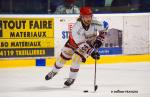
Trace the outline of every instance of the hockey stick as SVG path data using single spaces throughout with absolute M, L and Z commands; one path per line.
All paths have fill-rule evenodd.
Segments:
M 97 88 L 98 90 L 98 85 L 96 83 L 97 71 L 97 55 L 95 59 L 94 72 L 94 91 L 90 93 L 92 93 L 96 92 Z M 88 93 L 89 91 L 88 90 L 84 90 L 83 92 Z M 98 52 L 97 48 L 96 50 L 95 48 L 96 52 Z
M 98 89 L 98 85 L 96 85 L 96 81 L 97 73 L 97 55 L 95 61 L 95 62 L 94 75 L 94 92 Z M 96 51 L 97 52 L 98 52 L 97 48 Z

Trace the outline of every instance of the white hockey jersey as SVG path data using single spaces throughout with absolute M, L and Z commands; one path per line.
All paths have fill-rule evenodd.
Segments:
M 58 6 L 55 12 L 55 14 L 74 14 L 79 13 L 79 8 L 77 6 L 73 5 L 74 6 L 70 8 L 66 8 L 64 5 L 59 5 L 61 6 Z
M 82 58 L 82 62 L 85 62 L 87 57 L 92 53 L 94 49 L 94 45 L 93 44 L 97 38 L 99 40 L 104 39 L 105 32 L 106 32 L 108 27 L 108 23 L 104 21 L 105 22 L 101 22 L 103 23 L 96 21 L 98 20 L 92 20 L 91 24 L 90 24 L 88 29 L 85 30 L 81 22 L 82 21 L 77 21 L 73 27 L 72 31 L 69 34 L 69 39 L 66 43 L 64 49 L 62 50 L 62 54 L 65 56 L 70 56 L 70 52 L 71 54 L 75 53 L 81 57 Z M 69 54 L 67 53 L 66 55 L 66 52 L 69 52 Z
M 83 27 L 81 21 L 77 21 L 74 26 L 72 30 L 69 35 L 69 43 L 71 46 L 72 47 L 78 52 L 82 55 L 84 55 L 84 57 L 86 57 L 85 53 L 86 54 L 90 55 L 93 49 L 95 40 L 98 39 L 102 41 L 103 41 L 103 40 L 105 36 L 105 32 L 107 31 L 108 27 L 108 23 L 104 21 L 103 23 L 102 21 L 102 23 L 96 20 L 92 20 L 92 21 L 88 29 L 86 31 Z
M 81 22 L 79 21 L 76 22 L 73 28 L 71 33 L 72 35 L 72 37 L 76 44 L 78 45 L 84 42 L 88 42 L 87 41 L 91 42 L 95 41 L 97 36 L 100 34 L 102 33 L 100 32 L 106 31 L 106 27 L 105 27 L 104 23 L 102 23 L 96 20 L 92 20 L 91 24 L 90 25 L 88 30 L 85 30 L 83 27 Z

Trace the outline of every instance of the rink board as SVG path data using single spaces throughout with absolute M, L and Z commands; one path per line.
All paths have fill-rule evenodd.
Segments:
M 120 63 L 135 62 L 150 62 L 150 55 L 128 55 L 124 56 L 120 55 L 122 56 L 101 56 L 101 59 L 96 62 L 100 65 L 101 64 L 107 64 L 116 63 Z M 0 63 L 0 68 L 5 68 L 20 67 L 26 67 L 37 66 L 36 59 L 29 59 L 31 60 L 27 59 L 25 60 L 23 59 L 18 59 L 13 60 L 1 60 Z M 54 58 L 47 58 L 45 61 L 44 67 L 45 66 L 53 66 L 53 63 L 54 65 L 56 59 Z M 95 61 L 90 57 L 89 57 L 86 62 L 86 63 L 81 64 L 83 65 L 87 65 L 94 64 Z M 72 64 L 71 63 L 71 61 L 69 61 L 65 64 L 68 65 Z
M 119 45 L 119 50 L 113 47 L 105 48 L 107 52 L 105 54 L 104 49 L 100 52 L 104 52 L 104 54 L 101 54 L 101 58 L 98 62 L 98 64 L 104 64 L 126 62 L 143 62 L 150 61 L 150 24 L 150 13 L 144 13 L 138 14 L 132 13 L 130 14 L 95 14 L 94 16 L 99 20 L 105 20 L 109 22 L 110 29 L 114 29 L 114 28 L 120 31 L 122 31 L 122 36 L 121 41 L 122 39 L 121 48 Z M 5 18 L 14 18 L 14 20 L 22 19 L 22 18 L 26 19 L 30 17 L 30 18 L 34 19 L 37 18 L 41 20 L 46 20 L 44 19 L 50 18 L 50 20 L 54 20 L 54 24 L 52 23 L 55 29 L 46 30 L 48 34 L 50 32 L 55 32 L 47 35 L 52 35 L 54 39 L 50 40 L 46 39 L 40 42 L 42 43 L 41 47 L 46 48 L 52 49 L 54 50 L 52 54 L 44 53 L 46 56 L 41 55 L 43 56 L 33 55 L 36 57 L 30 56 L 25 56 L 21 57 L 21 55 L 17 57 L 16 56 L 13 52 L 13 55 L 8 58 L 8 56 L 3 57 L 6 54 L 0 53 L 1 57 L 0 62 L 0 68 L 22 67 L 26 67 L 37 66 L 37 60 L 40 58 L 44 59 L 42 66 L 51 66 L 55 63 L 55 58 L 50 58 L 49 54 L 50 55 L 55 55 L 56 58 L 60 53 L 61 49 L 64 45 L 65 43 L 68 39 L 68 33 L 67 33 L 72 27 L 78 17 L 78 15 L 30 15 L 0 15 L 0 17 L 4 19 L 5 21 Z M 7 34 L 1 33 L 8 30 L 8 32 L 12 30 L 8 29 L 3 29 L 3 28 L 0 22 L 0 31 L 1 43 L 4 41 L 3 38 L 9 38 Z M 85 64 L 86 65 L 95 63 L 94 62 L 94 61 L 90 56 Z M 0 46 L 2 50 L 5 49 L 8 51 L 10 51 L 6 49 L 13 49 L 13 48 L 8 48 Z M 23 41 L 23 39 L 27 40 L 31 40 L 32 36 L 30 39 L 25 38 L 21 38 Z M 5 39 L 8 44 L 10 44 L 9 39 Z M 72 64 L 70 60 L 67 64 L 67 65 Z M 34 30 L 35 31 L 44 30 L 42 29 Z M 50 43 L 48 42 L 52 41 L 51 45 L 49 45 Z M 31 47 L 35 50 L 36 47 Z M 114 42 L 116 45 L 116 40 L 114 40 Z M 48 36 L 49 39 L 52 36 Z M 11 40 L 15 41 L 15 38 Z M 14 48 L 16 51 L 17 49 L 18 48 Z M 107 54 L 109 56 L 104 56 Z M 23 30 L 25 29 L 21 29 L 21 31 Z M 113 37 L 113 39 L 117 39 L 115 38 Z M 28 49 L 27 47 L 24 49 Z M 28 24 L 27 26 L 24 27 L 28 27 Z M 135 37 L 137 38 L 132 38 Z M 47 51 L 50 52 L 52 51 Z M 148 55 L 143 55 L 146 54 Z

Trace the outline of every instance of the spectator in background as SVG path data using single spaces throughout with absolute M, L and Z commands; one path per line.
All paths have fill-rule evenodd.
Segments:
M 128 4 L 128 0 L 113 0 L 111 6 L 115 7 L 122 6 L 127 6 Z
M 98 9 L 105 6 L 105 0 L 85 0 L 85 6 L 89 6 L 92 7 L 94 12 L 96 12 L 101 11 Z
M 116 7 L 116 10 L 113 11 L 116 11 L 119 12 L 117 11 L 122 12 L 124 11 L 129 12 L 133 12 L 138 11 L 139 7 L 140 0 L 113 0 L 111 5 L 112 7 Z M 121 8 L 118 8 L 119 7 Z
M 105 0 L 85 0 L 85 6 L 96 7 L 101 7 L 105 6 Z
M 75 1 L 77 0 L 64 0 L 64 4 L 57 7 L 55 13 L 56 14 L 74 14 L 72 13 L 76 14 L 74 13 L 79 13 L 79 8 L 75 5 Z
M 140 3 L 140 11 L 143 12 L 150 12 L 150 0 L 141 0 Z
M 63 4 L 64 3 L 63 0 L 50 0 L 50 4 L 49 9 L 50 9 L 50 13 L 54 13 L 56 10 L 56 9 L 58 6 Z

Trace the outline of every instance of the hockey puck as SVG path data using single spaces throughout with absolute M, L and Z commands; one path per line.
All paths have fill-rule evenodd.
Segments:
M 89 91 L 87 90 L 82 91 L 85 93 L 86 93 Z

